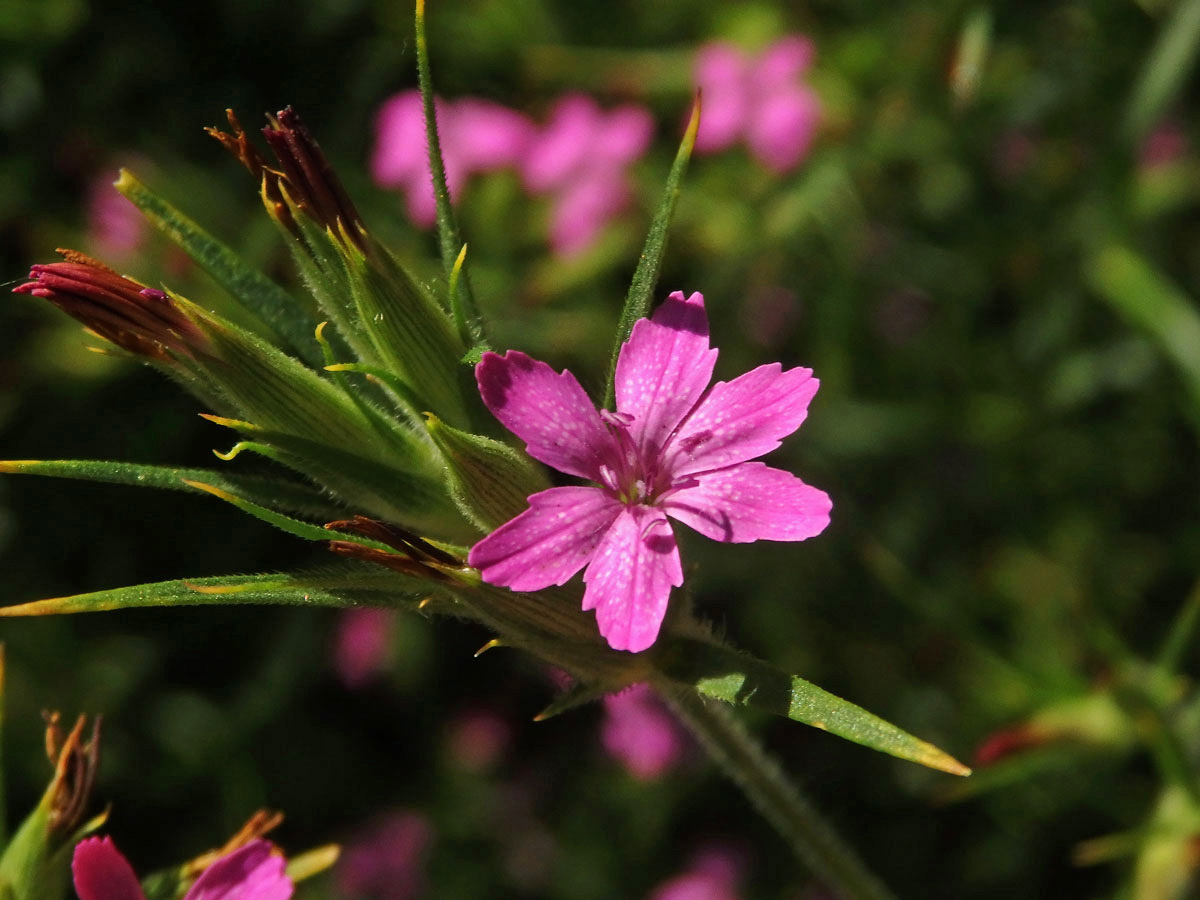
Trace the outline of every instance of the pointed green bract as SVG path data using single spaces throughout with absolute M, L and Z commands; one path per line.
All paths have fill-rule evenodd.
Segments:
M 316 518 L 330 519 L 343 515 L 345 511 L 322 495 L 320 491 L 307 485 L 282 479 L 227 474 L 216 470 L 148 465 L 110 461 L 78 460 L 0 460 L 0 474 L 23 474 L 192 492 L 200 492 L 191 482 L 202 482 L 232 493 L 245 500 L 273 508 Z
M 649 315 L 654 292 L 660 273 L 670 224 L 695 142 L 700 122 L 701 100 L 698 94 L 694 101 L 690 118 L 668 177 L 661 201 L 653 219 L 620 317 L 612 351 L 604 403 L 604 407 L 611 407 L 614 401 L 614 384 L 617 361 L 621 346 L 628 338 L 636 321 Z
M 551 487 L 545 476 L 528 457 L 509 446 L 493 439 L 458 430 L 431 415 L 426 418 L 428 431 L 440 451 L 446 467 L 447 483 L 452 497 L 462 513 L 486 534 L 523 512 L 528 506 L 528 496 Z
M 413 579 L 380 567 L 357 565 L 334 573 L 241 575 L 172 580 L 41 600 L 0 608 L 0 617 L 21 617 L 99 612 L 131 608 L 239 605 L 284 605 L 310 607 L 348 607 L 364 605 L 395 607 L 416 599 L 429 590 Z
M 126 169 L 122 169 L 114 187 L 137 207 L 156 228 L 183 250 L 249 312 L 253 313 L 306 362 L 315 365 L 320 359 L 312 335 L 313 323 L 294 297 L 243 259 L 230 247 L 211 235 L 170 203 L 147 187 Z
M 669 679 L 691 685 L 702 696 L 759 709 L 805 723 L 878 751 L 955 775 L 970 775 L 970 769 L 930 743 L 917 738 L 877 716 L 797 676 L 790 676 L 761 661 L 726 646 L 687 638 L 672 638 L 653 650 L 656 666 Z

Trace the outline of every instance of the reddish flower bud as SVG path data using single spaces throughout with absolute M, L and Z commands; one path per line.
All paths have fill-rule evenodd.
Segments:
M 122 276 L 106 266 L 76 251 L 59 249 L 66 261 L 31 267 L 30 281 L 13 288 L 15 293 L 25 293 L 46 299 L 101 337 L 132 353 L 150 358 L 169 361 L 173 352 L 193 359 L 197 352 L 205 352 L 209 342 L 202 332 L 167 294 Z

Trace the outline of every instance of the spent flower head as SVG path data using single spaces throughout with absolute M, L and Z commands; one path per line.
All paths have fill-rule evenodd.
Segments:
M 671 517 L 717 541 L 802 540 L 820 533 L 829 522 L 830 497 L 790 474 L 751 460 L 772 450 L 802 423 L 819 384 L 809 369 L 766 364 L 731 381 L 709 386 L 718 351 L 711 347 L 702 294 L 675 292 L 649 318 L 638 321 L 620 352 L 616 372 L 616 412 L 596 409 L 572 373 L 558 372 L 518 351 L 485 354 L 475 370 L 483 401 L 506 428 L 526 442 L 528 454 L 560 471 L 596 482 L 596 486 L 550 488 L 529 497 L 529 508 L 476 544 L 468 557 L 487 582 L 524 592 L 563 584 L 586 565 L 583 609 L 595 609 L 600 630 L 614 649 L 639 651 L 653 645 L 666 612 L 669 593 L 684 580 Z

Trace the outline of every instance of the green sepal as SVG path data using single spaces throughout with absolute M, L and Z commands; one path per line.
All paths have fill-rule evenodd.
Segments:
M 86 821 L 72 833 L 55 837 L 51 832 L 50 820 L 55 784 L 53 778 L 38 805 L 17 829 L 0 858 L 0 897 L 8 896 L 16 900 L 64 900 L 68 895 L 71 856 L 76 843 L 103 825 L 107 817 L 107 811 Z
M 614 401 L 616 364 L 622 345 L 628 338 L 636 321 L 648 315 L 662 266 L 669 228 L 681 187 L 694 146 L 700 122 L 701 101 L 698 93 L 693 104 L 690 118 L 665 185 L 664 193 L 653 219 L 620 317 L 612 351 L 604 403 L 604 407 L 611 407 Z
M 248 435 L 251 439 L 241 442 L 219 458 L 229 460 L 247 450 L 263 455 L 306 475 L 338 497 L 350 509 L 405 526 L 419 533 L 433 533 L 452 540 L 466 538 L 467 525 L 452 502 L 439 477 L 431 472 L 403 470 L 331 445 L 233 420 L 210 417 L 215 421 Z
M 211 356 L 179 361 L 198 379 L 207 380 L 225 401 L 217 412 L 236 415 L 277 431 L 306 436 L 316 442 L 351 449 L 363 456 L 418 465 L 429 457 L 427 447 L 413 438 L 413 432 L 396 420 L 389 433 L 380 433 L 379 422 L 370 420 L 358 405 L 334 384 L 246 330 L 203 311 L 188 301 L 171 295 L 204 332 L 212 346 Z
M 355 565 L 311 573 L 236 575 L 172 580 L 34 601 L 0 608 L 0 617 L 22 617 L 100 612 L 131 608 L 246 605 L 277 605 L 342 608 L 360 606 L 402 607 L 443 586 L 438 583 L 425 584 L 417 579 L 377 566 Z
M 0 460 L 0 474 L 23 474 L 201 493 L 191 482 L 201 482 L 234 494 L 244 500 L 273 508 L 315 518 L 330 519 L 344 515 L 345 509 L 333 503 L 318 490 L 303 483 L 277 478 L 225 474 L 217 470 L 149 465 L 111 461 L 77 460 Z
M 245 261 L 230 247 L 214 237 L 162 197 L 147 187 L 126 169 L 122 169 L 114 187 L 137 207 L 154 226 L 179 247 L 247 310 L 263 322 L 273 332 L 267 337 L 278 337 L 302 359 L 312 365 L 318 364 L 320 357 L 311 332 L 315 324 L 304 311 L 304 307 L 284 289 Z
M 670 680 L 689 685 L 702 696 L 762 710 L 813 726 L 878 751 L 954 775 L 969 775 L 970 769 L 930 743 L 917 738 L 877 716 L 797 676 L 790 676 L 761 661 L 726 646 L 697 639 L 677 637 L 661 641 L 650 652 L 655 669 Z
M 387 251 L 375 244 L 369 257 L 348 244 L 344 249 L 351 293 L 355 300 L 359 316 L 373 344 L 376 356 L 383 364 L 410 385 L 420 404 L 414 412 L 432 411 L 447 420 L 459 424 L 465 424 L 465 406 L 459 388 L 459 362 L 467 349 L 454 332 L 452 323 L 431 297 Z
M 427 415 L 427 428 L 445 463 L 447 484 L 451 496 L 461 512 L 484 532 L 489 532 L 515 517 L 528 508 L 528 496 L 551 487 L 545 475 L 527 456 L 496 440 L 456 429 L 432 415 Z

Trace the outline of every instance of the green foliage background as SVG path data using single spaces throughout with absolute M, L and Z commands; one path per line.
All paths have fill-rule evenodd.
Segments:
M 759 46 L 794 30 L 814 37 L 825 124 L 811 157 L 794 173 L 777 178 L 738 150 L 692 162 L 661 285 L 706 293 L 723 378 L 771 359 L 812 366 L 823 384 L 808 421 L 774 459 L 834 496 L 834 525 L 805 545 L 683 543 L 697 605 L 740 644 L 966 758 L 993 733 L 1034 719 L 1053 740 L 958 782 L 783 721 L 753 723 L 877 872 L 903 897 L 1151 897 L 1140 874 L 1155 840 L 1186 844 L 1200 826 L 1153 818 L 1167 795 L 1200 796 L 1195 642 L 1180 611 L 1200 603 L 1198 497 L 1200 226 L 1194 53 L 1200 41 L 1198 2 L 1002 3 L 607 3 L 475 0 L 429 6 L 434 72 L 443 96 L 484 95 L 540 116 L 565 89 L 648 104 L 660 123 L 654 149 L 636 169 L 640 203 L 586 258 L 565 264 L 546 255 L 543 210 L 504 175 L 476 183 L 460 202 L 479 294 L 501 347 L 517 347 L 602 386 L 611 332 L 689 102 L 691 53 L 714 37 Z M 731 840 L 749 860 L 746 897 L 801 897 L 807 878 L 748 804 L 699 757 L 654 784 L 637 783 L 599 750 L 599 706 L 533 725 L 553 686 L 533 663 L 502 651 L 470 656 L 489 635 L 451 622 L 400 621 L 396 665 L 384 683 L 355 693 L 338 685 L 328 660 L 335 615 L 319 611 L 198 609 L 5 622 L 0 630 L 9 652 L 6 750 L 12 816 L 29 807 L 45 782 L 37 710 L 101 711 L 107 720 L 99 801 L 113 803 L 112 834 L 146 871 L 217 844 L 260 804 L 287 811 L 279 840 L 291 849 L 348 837 L 376 812 L 420 809 L 438 832 L 426 873 L 428 897 L 643 897 L 707 840 Z M 416 78 L 409 7 L 392 2 L 217 2 L 189 7 L 78 0 L 8 0 L 0 5 L 0 259 L 9 280 L 62 245 L 88 250 L 82 211 L 89 182 L 124 164 L 279 278 L 291 279 L 287 256 L 242 174 L 200 130 L 234 106 L 246 122 L 290 102 L 304 114 L 376 233 L 432 274 L 434 239 L 406 225 L 399 197 L 373 189 L 365 173 L 375 107 Z M 0 478 L 0 569 L 5 603 L 171 577 L 286 568 L 312 559 L 310 549 L 209 500 L 73 483 Z M 146 369 L 87 353 L 78 327 L 23 297 L 0 301 L 0 458 L 91 457 L 206 466 L 229 439 L 196 416 L 196 403 Z M 451 721 L 477 708 L 499 711 L 514 727 L 514 746 L 492 771 L 466 772 L 446 752 Z M 218 307 L 219 291 L 159 243 L 116 267 Z M 1145 136 L 1166 122 L 1184 135 L 1183 153 L 1163 166 L 1143 162 Z M 1080 867 L 1080 842 L 1130 830 L 1129 855 Z M 974 78 L 958 50 L 973 34 L 987 45 Z M 1153 664 L 1171 633 L 1180 642 L 1177 663 Z M 308 897 L 333 896 L 329 881 L 308 886 Z

